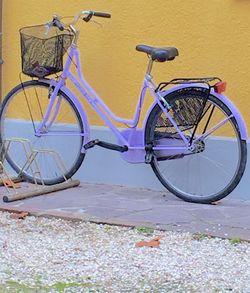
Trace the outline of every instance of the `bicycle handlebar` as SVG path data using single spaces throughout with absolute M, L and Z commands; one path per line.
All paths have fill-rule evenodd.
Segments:
M 67 24 L 66 24 L 61 21 L 62 17 L 58 16 L 59 15 L 54 15 L 52 21 L 47 23 L 46 25 L 47 29 L 47 34 L 52 26 L 56 27 L 61 31 L 67 30 L 72 32 L 75 36 L 75 41 L 76 43 L 79 34 L 75 27 L 74 26 L 78 21 L 81 17 L 85 22 L 89 22 L 94 15 L 96 17 L 111 18 L 111 14 L 106 12 L 94 11 L 81 11 L 81 12 L 74 16 L 74 20 L 71 23 Z M 66 18 L 68 17 L 63 17 Z
M 83 20 L 86 22 L 90 21 L 93 16 L 107 18 L 111 18 L 111 14 L 105 12 L 91 11 L 84 11 L 86 12 L 81 12 L 86 14 L 87 14 L 87 15 L 83 17 Z
M 106 18 L 111 18 L 111 14 L 109 13 L 104 12 L 92 11 L 88 11 L 93 14 L 93 16 L 101 17 Z
M 107 18 L 111 18 L 111 14 L 109 13 L 103 12 L 99 12 L 95 11 L 94 14 L 94 16 L 102 17 Z
M 60 19 L 62 18 L 56 15 L 54 16 L 52 22 L 47 23 L 48 26 L 54 26 L 58 28 L 61 31 L 65 30 L 65 27 L 70 27 L 68 26 L 76 24 L 79 19 L 80 19 L 82 15 L 84 15 L 82 19 L 83 20 L 86 22 L 89 22 L 93 16 L 98 17 L 107 18 L 111 18 L 111 14 L 106 12 L 94 11 L 82 11 L 74 17 L 74 21 L 68 25 L 63 24 Z
M 57 17 L 58 16 L 54 16 L 52 22 L 52 26 L 58 27 L 57 28 L 61 31 L 63 31 L 65 29 L 63 24 L 62 23 Z

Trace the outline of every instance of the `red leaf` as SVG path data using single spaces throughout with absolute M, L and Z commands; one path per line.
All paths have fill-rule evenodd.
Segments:
M 15 219 L 25 219 L 26 217 L 27 215 L 28 217 L 28 212 L 22 212 L 18 213 L 12 213 L 10 216 L 10 218 Z
M 160 245 L 160 241 L 161 237 L 159 236 L 156 237 L 149 241 L 141 241 L 137 242 L 135 246 L 138 247 L 159 247 Z
M 15 188 L 16 189 L 21 187 L 20 184 L 16 183 L 15 183 L 11 180 L 3 180 L 4 185 L 9 188 Z

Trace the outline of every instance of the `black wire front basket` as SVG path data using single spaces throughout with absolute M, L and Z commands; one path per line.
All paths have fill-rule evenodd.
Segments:
M 35 77 L 42 78 L 49 75 L 57 73 L 63 70 L 63 56 L 71 44 L 73 39 L 73 35 L 69 32 L 64 31 L 62 32 L 55 27 L 50 28 L 49 33 L 44 25 L 36 25 L 38 26 L 25 27 L 20 29 L 21 45 L 22 68 L 22 72 L 27 75 L 31 77 Z

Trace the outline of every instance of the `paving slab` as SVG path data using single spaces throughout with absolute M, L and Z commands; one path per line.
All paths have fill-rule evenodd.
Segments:
M 80 220 L 118 225 L 151 227 L 157 229 L 176 231 L 184 231 L 194 233 L 203 233 L 224 238 L 239 238 L 250 241 L 250 202 L 226 198 L 215 205 L 195 204 L 184 202 L 166 191 L 155 190 L 113 185 L 81 183 L 80 186 L 65 190 L 9 203 L 3 203 L 2 198 L 6 193 L 5 188 L 0 187 L 0 209 L 13 212 L 18 211 L 26 211 L 33 215 L 51 217 L 60 217 L 73 220 Z M 21 187 L 27 190 L 35 187 L 31 185 L 25 184 Z

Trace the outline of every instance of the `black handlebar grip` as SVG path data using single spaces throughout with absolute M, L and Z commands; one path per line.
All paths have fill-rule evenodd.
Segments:
M 63 25 L 60 21 L 59 19 L 55 18 L 53 18 L 53 26 L 55 26 L 61 31 L 65 30 L 64 29 L 64 26 Z
M 111 14 L 109 13 L 94 11 L 93 10 L 93 15 L 98 17 L 111 18 Z

